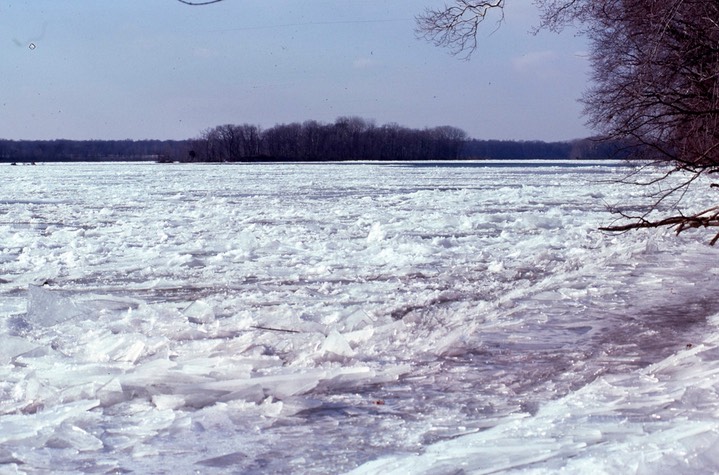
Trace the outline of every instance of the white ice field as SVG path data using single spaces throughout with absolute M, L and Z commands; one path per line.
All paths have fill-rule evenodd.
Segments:
M 613 220 L 607 205 L 639 203 L 645 190 L 616 183 L 629 169 L 615 165 L 502 164 L 491 165 L 333 164 L 222 165 L 80 164 L 0 166 L 0 473 L 57 474 L 98 473 L 276 473 L 309 474 L 594 473 L 699 474 L 719 471 L 719 349 L 718 250 L 707 245 L 711 233 L 691 230 L 677 237 L 663 229 L 608 236 L 596 228 Z M 713 198 L 704 186 L 687 199 L 695 211 Z

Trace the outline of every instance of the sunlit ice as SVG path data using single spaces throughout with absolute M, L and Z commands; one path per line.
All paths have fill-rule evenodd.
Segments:
M 717 467 L 717 347 L 714 252 L 701 233 L 644 230 L 618 235 L 597 231 L 613 219 L 608 205 L 640 202 L 643 191 L 617 183 L 631 168 L 620 163 L 426 163 L 241 165 L 159 164 L 44 164 L 34 167 L 0 167 L 4 185 L 0 195 L 0 465 L 10 473 L 146 472 L 161 473 L 443 473 L 466 472 L 673 473 Z

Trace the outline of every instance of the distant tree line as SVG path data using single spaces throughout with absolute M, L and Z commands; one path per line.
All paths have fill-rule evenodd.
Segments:
M 627 159 L 632 157 L 630 152 L 635 149 L 622 141 L 611 141 L 588 138 L 569 141 L 555 142 L 532 141 L 484 140 L 470 139 L 463 144 L 462 159 L 481 159 L 502 160 L 523 159 L 554 160 L 558 159 L 571 160 L 586 160 Z
M 454 160 L 461 157 L 467 134 L 456 127 L 444 126 L 419 130 L 407 128 L 394 123 L 378 126 L 373 122 L 357 117 L 340 117 L 334 123 L 326 124 L 315 121 L 277 125 L 264 131 L 257 126 L 248 124 L 236 125 L 230 124 L 218 126 L 204 131 L 201 136 L 193 140 L 189 159 L 197 161 L 221 162 L 265 160 L 300 161 L 380 160 Z
M 356 117 L 340 117 L 334 123 L 326 124 L 315 121 L 277 125 L 264 131 L 257 125 L 222 125 L 203 131 L 198 138 L 183 140 L 90 140 L 86 141 L 64 140 L 0 140 L 0 162 L 144 161 L 223 162 L 252 161 L 425 160 L 486 159 L 591 159 L 624 158 L 617 143 L 587 139 L 564 142 L 478 140 L 468 138 L 465 132 L 458 128 L 447 126 L 422 129 L 411 129 L 394 123 L 378 126 L 371 121 Z
M 0 162 L 66 162 L 81 161 L 85 162 L 100 161 L 160 161 L 184 157 L 187 153 L 188 141 L 134 140 L 59 140 L 0 140 Z

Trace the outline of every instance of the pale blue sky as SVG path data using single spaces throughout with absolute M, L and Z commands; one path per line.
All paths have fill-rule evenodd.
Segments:
M 468 63 L 414 36 L 414 17 L 426 7 L 442 5 L 442 0 L 230 0 L 203 7 L 186 6 L 174 0 L 5 0 L 0 5 L 0 139 L 141 139 L 146 138 L 179 139 L 197 136 L 203 129 L 226 123 L 249 123 L 263 126 L 312 119 L 331 123 L 338 116 L 353 115 L 375 120 L 379 124 L 391 122 L 418 128 L 453 124 L 479 139 L 564 140 L 588 136 L 577 100 L 586 86 L 587 70 L 584 41 L 570 33 L 530 35 L 529 30 L 537 23 L 536 12 L 528 0 L 509 2 L 504 23 L 494 32 L 494 24 L 487 24 L 480 39 L 482 46 Z

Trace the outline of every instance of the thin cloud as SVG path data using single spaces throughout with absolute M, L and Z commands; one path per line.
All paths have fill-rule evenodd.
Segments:
M 545 74 L 555 71 L 554 63 L 558 60 L 559 56 L 555 51 L 548 50 L 544 51 L 532 52 L 512 59 L 512 66 L 515 71 L 521 74 L 538 73 Z
M 219 56 L 218 51 L 209 48 L 201 47 L 196 47 L 193 52 L 196 58 L 206 59 L 215 58 Z
M 361 58 L 356 58 L 353 62 L 353 68 L 356 69 L 368 69 L 374 67 L 377 63 L 373 59 L 366 57 L 359 57 Z

